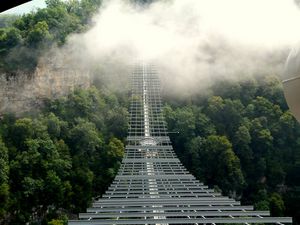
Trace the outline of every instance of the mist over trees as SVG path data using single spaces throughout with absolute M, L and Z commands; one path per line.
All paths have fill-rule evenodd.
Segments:
M 17 118 L 11 114 L 4 115 L 0 120 L 0 224 L 40 224 L 57 225 L 65 224 L 67 217 L 77 216 L 77 213 L 86 209 L 94 197 L 103 194 L 115 175 L 124 152 L 124 144 L 127 133 L 128 95 L 113 93 L 107 90 L 98 77 L 94 87 L 84 91 L 79 89 L 64 98 L 53 100 L 47 100 L 45 108 L 38 112 Z M 273 216 L 289 215 L 294 217 L 296 225 L 300 222 L 300 127 L 288 110 L 283 95 L 281 85 L 277 77 L 268 75 L 257 78 L 250 78 L 238 82 L 221 79 L 208 90 L 206 95 L 199 91 L 179 99 L 168 95 L 164 96 L 164 111 L 169 131 L 179 131 L 179 134 L 170 134 L 176 152 L 183 163 L 195 176 L 205 183 L 247 204 L 253 204 L 257 210 L 270 210 Z M 47 0 L 47 8 L 21 16 L 0 16 L 0 71 L 11 73 L 18 70 L 33 70 L 37 64 L 39 57 L 53 45 L 64 46 L 69 34 L 85 32 L 91 24 L 91 17 L 102 4 L 101 0 L 62 1 L 56 0 Z M 148 0 L 135 2 L 151 3 Z
M 90 18 L 99 8 L 103 0 L 84 0 L 72 1 L 46 0 L 47 7 L 21 16 L 9 16 L 1 15 L 0 20 L 0 72 L 9 72 L 11 73 L 18 70 L 26 70 L 33 71 L 37 64 L 39 57 L 53 45 L 62 46 L 66 41 L 67 36 L 72 33 L 79 33 L 85 31 L 90 25 Z
M 104 86 L 99 86 L 84 90 L 77 89 L 67 97 L 55 100 L 48 100 L 42 112 L 16 119 L 13 115 L 5 115 L 0 121 L 0 199 L 0 216 L 2 224 L 23 224 L 27 221 L 31 224 L 62 224 L 69 217 L 75 216 L 89 206 L 93 197 L 103 194 L 115 175 L 124 152 L 124 143 L 128 128 L 127 111 L 129 99 L 127 95 L 110 93 Z M 279 80 L 274 75 L 258 79 L 252 79 L 239 83 L 223 80 L 212 86 L 209 96 L 190 96 L 180 100 L 171 96 L 164 96 L 164 111 L 169 131 L 179 131 L 179 134 L 170 134 L 176 152 L 183 163 L 197 178 L 225 194 L 240 200 L 245 204 L 253 204 L 257 210 L 270 210 L 272 215 L 277 216 L 287 215 L 293 216 L 297 224 L 299 220 L 300 127 L 286 107 Z

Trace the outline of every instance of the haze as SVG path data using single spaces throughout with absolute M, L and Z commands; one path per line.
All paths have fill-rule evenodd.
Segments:
M 128 66 L 138 60 L 153 62 L 157 65 L 164 85 L 183 91 L 204 89 L 218 77 L 227 77 L 231 79 L 239 79 L 253 75 L 270 73 L 280 75 L 285 60 L 290 48 L 300 41 L 300 12 L 296 3 L 291 0 L 193 0 L 156 1 L 148 7 L 141 7 L 131 4 L 127 1 L 114 0 L 105 2 L 99 12 L 93 19 L 93 27 L 84 34 L 74 35 L 69 38 L 68 46 L 80 53 L 80 60 L 88 59 L 86 63 L 92 63 L 101 64 L 105 72 L 105 63 L 110 61 L 110 68 L 114 61 Z

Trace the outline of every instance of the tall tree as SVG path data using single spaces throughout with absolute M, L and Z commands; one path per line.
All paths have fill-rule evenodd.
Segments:
M 4 217 L 5 214 L 8 208 L 9 192 L 9 186 L 8 182 L 9 178 L 9 173 L 8 154 L 8 150 L 4 143 L 3 142 L 1 136 L 0 139 L 0 217 Z

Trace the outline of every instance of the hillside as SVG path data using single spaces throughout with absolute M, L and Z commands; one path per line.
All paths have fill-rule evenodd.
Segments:
M 197 178 L 231 196 L 240 200 L 245 204 L 254 204 L 257 209 L 261 210 L 268 209 L 275 216 L 291 215 L 296 219 L 295 224 L 299 223 L 300 209 L 299 201 L 300 147 L 300 127 L 289 111 L 285 102 L 280 81 L 276 76 L 266 76 L 261 78 L 251 79 L 241 82 L 222 80 L 213 85 L 207 96 L 196 95 L 180 100 L 170 97 L 166 97 L 165 114 L 170 131 L 180 133 L 171 135 L 175 150 L 184 164 Z
M 72 34 L 84 34 L 93 24 L 92 16 L 96 14 L 102 4 L 101 0 L 62 1 L 56 0 L 47 0 L 47 8 L 21 16 L 0 17 L 0 104 L 0 110 L 5 107 L 14 110 L 0 111 L 0 224 L 20 225 L 25 224 L 61 225 L 66 223 L 67 218 L 74 218 L 88 207 L 94 197 L 103 194 L 118 170 L 124 151 L 125 138 L 127 134 L 129 98 L 128 83 L 124 82 L 129 76 L 120 59 L 105 58 L 89 71 L 74 70 L 74 64 L 68 64 L 68 54 L 55 58 L 55 62 L 46 54 L 55 49 L 63 50 Z M 178 156 L 191 173 L 206 184 L 246 204 L 253 204 L 257 210 L 270 210 L 273 216 L 293 216 L 295 224 L 300 224 L 300 127 L 289 111 L 284 98 L 280 81 L 277 73 L 253 74 L 241 80 L 220 78 L 204 89 L 187 93 L 181 93 L 181 97 L 163 91 L 164 113 L 174 148 Z M 193 68 L 200 68 L 202 60 L 211 63 L 215 63 L 218 52 L 209 45 L 204 45 L 202 51 L 212 52 L 214 57 L 207 59 L 205 54 L 195 60 L 196 64 Z M 223 54 L 231 49 L 230 44 L 224 49 L 217 47 Z M 147 5 L 153 1 L 134 1 Z M 112 57 L 118 57 L 118 52 L 113 51 Z M 280 61 L 276 57 L 271 63 Z

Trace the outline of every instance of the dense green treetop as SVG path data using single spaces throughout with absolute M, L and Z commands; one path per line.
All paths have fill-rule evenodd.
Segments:
M 0 128 L 0 135 L 4 140 L 0 139 L 0 220 L 6 224 L 45 223 L 53 218 L 59 222 L 59 218 L 64 218 L 65 212 L 72 213 L 77 213 L 84 210 L 89 204 L 94 196 L 102 194 L 115 175 L 119 166 L 124 153 L 124 139 L 127 133 L 120 132 L 128 129 L 127 111 L 112 93 L 104 94 L 94 87 L 87 90 L 76 90 L 65 98 L 54 100 L 49 100 L 46 107 L 37 115 L 28 117 L 16 118 L 12 115 L 6 115 L 1 119 Z M 111 119 L 115 117 L 118 113 L 116 124 L 111 124 Z M 114 133 L 116 127 L 120 128 L 118 132 Z
M 0 71 L 13 72 L 19 70 L 27 70 L 31 71 L 35 69 L 39 57 L 53 45 L 60 46 L 64 44 L 68 35 L 72 33 L 78 33 L 87 30 L 91 23 L 90 19 L 94 13 L 96 13 L 101 4 L 102 0 L 78 0 L 72 1 L 46 0 L 47 7 L 32 12 L 21 16 L 9 16 L 1 15 L 0 20 Z
M 217 81 L 211 88 L 211 95 L 201 99 L 196 94 L 180 101 L 174 99 L 170 96 L 166 96 L 166 102 L 170 103 L 165 107 L 164 112 L 170 131 L 179 131 L 178 135 L 171 135 L 175 150 L 186 167 L 197 177 L 209 185 L 217 185 L 217 189 L 221 189 L 223 193 L 242 200 L 246 204 L 254 204 L 257 209 L 270 209 L 272 214 L 277 216 L 286 215 L 294 216 L 296 225 L 300 222 L 299 200 L 299 179 L 300 169 L 299 165 L 300 143 L 300 126 L 288 110 L 284 98 L 280 82 L 275 76 L 264 76 L 257 78 L 250 78 L 240 82 L 224 80 Z

